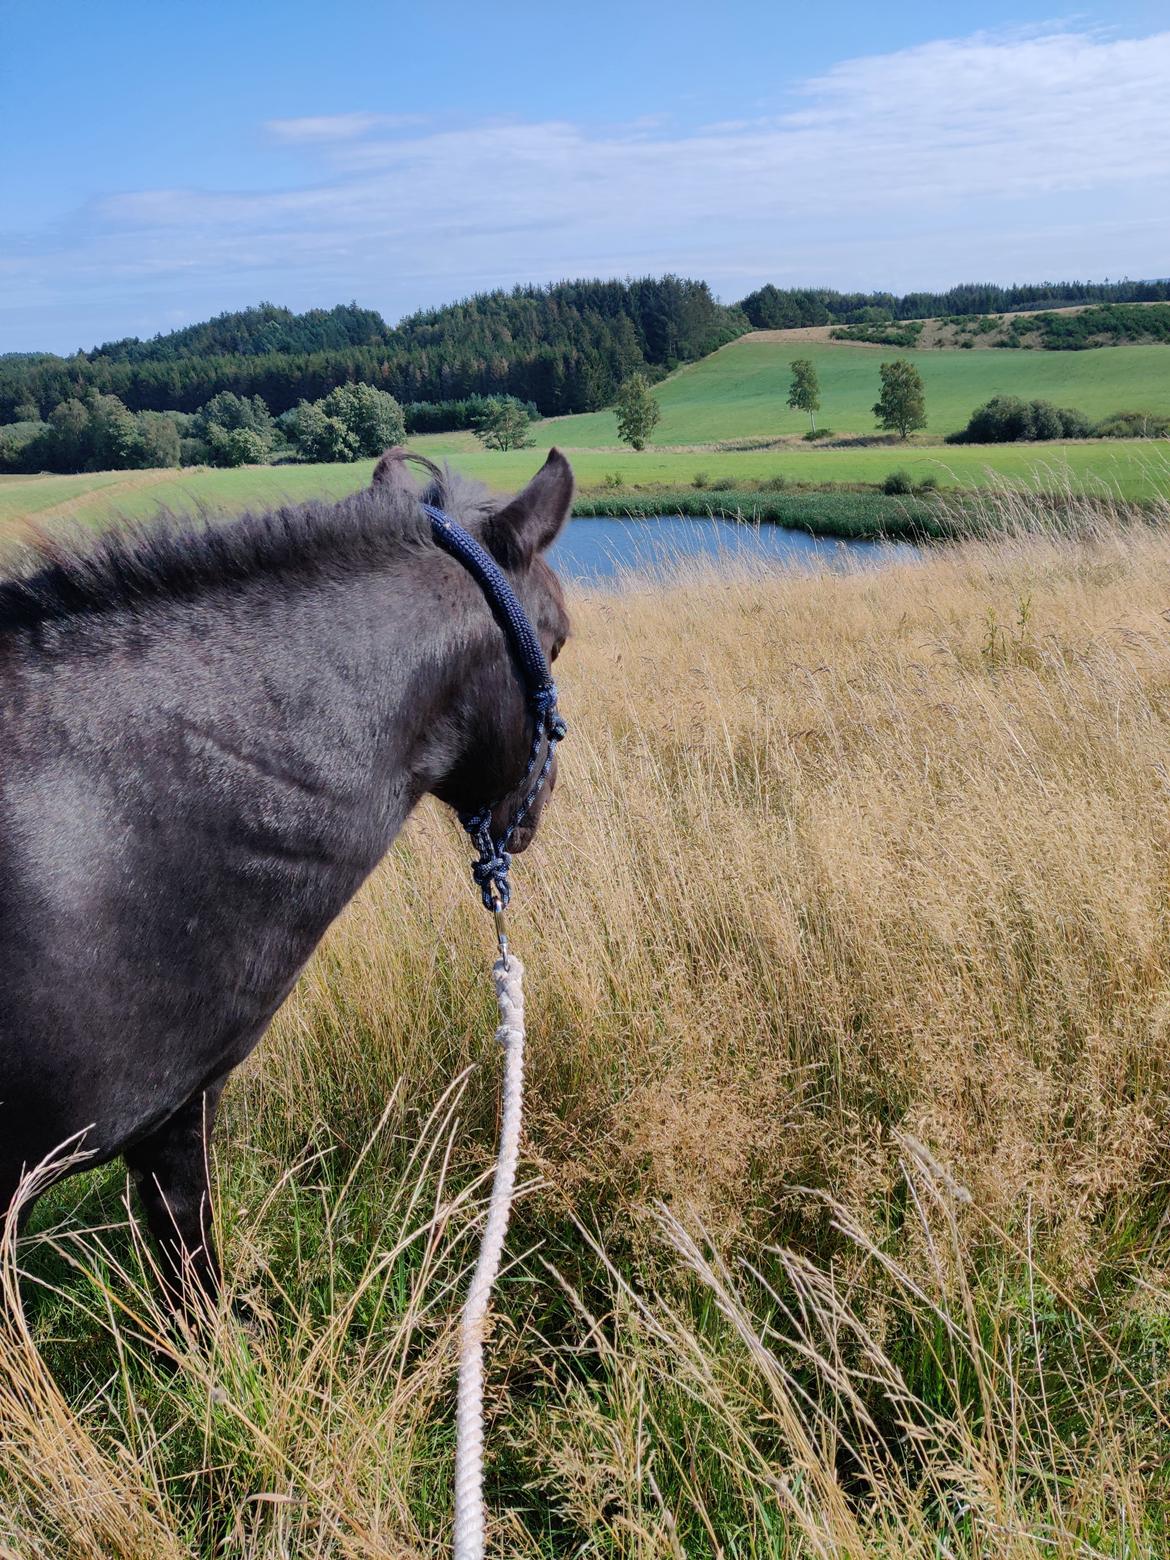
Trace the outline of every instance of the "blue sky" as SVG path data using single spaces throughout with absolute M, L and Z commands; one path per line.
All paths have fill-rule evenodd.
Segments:
M 1170 9 L 1165 0 L 1125 0 L 1061 15 L 1016 4 L 821 3 L 596 3 L 559 7 L 477 4 L 201 0 L 201 4 L 8 0 L 0 12 L 0 117 L 7 151 L 0 174 L 0 350 L 69 350 L 128 333 L 147 335 L 265 298 L 301 309 L 356 298 L 390 318 L 493 286 L 574 276 L 677 272 L 705 277 L 729 302 L 763 282 L 905 289 L 967 280 L 1170 275 Z

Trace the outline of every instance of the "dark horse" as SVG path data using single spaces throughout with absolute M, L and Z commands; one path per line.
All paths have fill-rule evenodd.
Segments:
M 214 1297 L 219 1272 L 209 1230 L 208 1141 L 225 1079 L 256 1045 L 321 936 L 383 855 L 415 804 L 428 792 L 466 812 L 499 798 L 495 831 L 510 817 L 529 755 L 530 719 L 504 637 L 472 577 L 434 544 L 401 450 L 381 458 L 371 487 L 335 505 L 312 503 L 208 526 L 171 522 L 113 532 L 77 551 L 51 553 L 36 571 L 0 585 L 0 1218 L 24 1173 L 77 1133 L 89 1166 L 122 1155 L 137 1183 L 173 1299 L 193 1283 Z M 569 632 L 560 585 L 541 555 L 568 519 L 572 470 L 555 449 L 530 485 L 503 507 L 439 472 L 424 498 L 445 508 L 478 538 L 507 572 L 551 659 Z M 522 850 L 537 822 L 534 815 L 512 846 Z

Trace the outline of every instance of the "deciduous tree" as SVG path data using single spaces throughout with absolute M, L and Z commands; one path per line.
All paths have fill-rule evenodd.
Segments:
M 879 370 L 881 378 L 881 393 L 873 408 L 878 424 L 881 428 L 897 432 L 903 440 L 909 432 L 926 427 L 926 411 L 923 381 L 917 368 L 906 359 L 882 363 Z
M 792 379 L 787 403 L 790 408 L 806 412 L 810 417 L 810 428 L 815 432 L 815 413 L 821 406 L 818 376 L 811 360 L 799 359 L 791 361 Z
M 405 422 L 401 406 L 394 396 L 369 384 L 355 383 L 336 387 L 318 404 L 326 416 L 335 419 L 345 427 L 353 440 L 355 450 L 358 455 L 376 456 L 389 447 L 401 444 L 405 437 Z
M 652 394 L 646 376 L 637 372 L 622 385 L 617 402 L 617 423 L 620 438 L 638 452 L 643 449 L 661 416 L 660 406 Z
M 352 461 L 358 457 L 357 440 L 340 420 L 325 413 L 321 404 L 304 401 L 281 421 L 287 428 L 298 452 L 307 460 L 326 462 Z

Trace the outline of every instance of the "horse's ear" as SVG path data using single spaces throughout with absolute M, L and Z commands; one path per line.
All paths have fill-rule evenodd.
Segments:
M 484 545 L 505 568 L 525 569 L 535 556 L 551 544 L 569 518 L 573 495 L 573 474 L 569 462 L 558 449 L 552 448 L 542 468 L 521 492 L 486 522 L 483 532 Z
M 394 447 L 383 452 L 375 466 L 371 484 L 376 488 L 395 489 L 414 492 L 414 483 L 405 463 L 412 458 L 409 451 L 402 447 Z

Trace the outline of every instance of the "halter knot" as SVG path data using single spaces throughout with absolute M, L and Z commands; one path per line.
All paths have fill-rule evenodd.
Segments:
M 545 716 L 555 711 L 558 700 L 558 691 L 556 683 L 550 680 L 544 685 L 534 689 L 529 696 L 531 705 L 535 713 L 540 716 Z
M 510 887 L 509 874 L 512 858 L 510 852 L 490 841 L 480 845 L 480 856 L 470 865 L 474 881 L 480 887 L 482 900 L 487 909 L 506 909 L 510 899 Z

